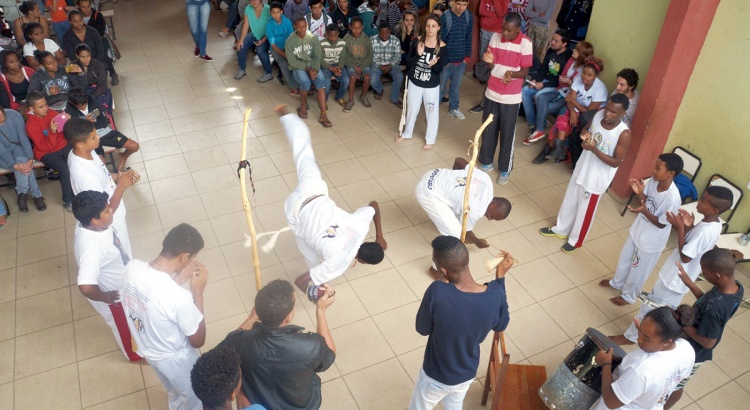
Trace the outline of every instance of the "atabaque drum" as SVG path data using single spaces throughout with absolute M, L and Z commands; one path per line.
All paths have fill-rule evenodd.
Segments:
M 539 395 L 548 408 L 564 410 L 588 410 L 601 395 L 601 370 L 600 366 L 594 366 L 596 354 L 601 350 L 613 349 L 613 356 L 612 371 L 616 368 L 621 362 L 626 353 L 622 349 L 603 334 L 594 328 L 588 328 L 584 335 L 556 370 L 539 389 Z

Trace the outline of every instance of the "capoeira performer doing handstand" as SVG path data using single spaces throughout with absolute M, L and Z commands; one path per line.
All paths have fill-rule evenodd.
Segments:
M 330 281 L 343 274 L 354 260 L 364 264 L 379 264 L 383 259 L 387 245 L 382 233 L 379 207 L 376 201 L 351 213 L 345 211 L 338 207 L 328 195 L 328 188 L 322 177 L 313 153 L 309 129 L 298 116 L 286 113 L 285 106 L 281 105 L 274 108 L 279 115 L 292 151 L 298 175 L 298 185 L 285 201 L 285 211 L 288 223 L 295 235 L 297 244 L 310 270 L 296 278 L 295 283 L 303 292 L 307 291 L 310 279 L 316 286 Z M 376 234 L 374 242 L 363 242 L 369 231 L 370 220 L 374 221 Z

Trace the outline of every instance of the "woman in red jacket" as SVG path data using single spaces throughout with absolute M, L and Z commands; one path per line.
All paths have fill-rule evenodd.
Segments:
M 45 97 L 38 93 L 32 92 L 26 97 L 30 109 L 26 125 L 26 133 L 33 143 L 33 152 L 36 159 L 42 161 L 48 167 L 58 171 L 62 188 L 62 195 L 63 207 L 68 211 L 72 211 L 72 202 L 74 195 L 70 180 L 67 158 L 72 148 L 67 142 L 57 121 L 52 121 L 59 113 L 49 108 Z M 62 114 L 67 120 L 71 117 L 67 114 Z

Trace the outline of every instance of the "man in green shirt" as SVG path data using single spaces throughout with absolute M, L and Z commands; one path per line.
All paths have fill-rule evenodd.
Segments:
M 319 123 L 325 127 L 331 127 L 332 123 L 328 119 L 326 115 L 326 78 L 321 69 L 322 50 L 317 36 L 308 31 L 307 21 L 304 16 L 298 16 L 294 22 L 294 33 L 286 40 L 285 49 L 289 68 L 294 78 L 300 84 L 300 108 L 296 111 L 301 118 L 308 118 L 307 107 L 307 93 L 314 82 L 317 91 L 317 95 L 321 113 Z

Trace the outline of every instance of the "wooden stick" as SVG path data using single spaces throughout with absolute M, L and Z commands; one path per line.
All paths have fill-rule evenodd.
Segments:
M 470 183 L 476 163 L 479 149 L 479 145 L 481 141 L 481 136 L 486 127 L 493 121 L 494 115 L 490 114 L 486 120 L 476 132 L 474 139 L 470 147 L 471 151 L 471 158 L 469 162 L 469 166 L 466 179 L 464 196 L 463 201 L 463 208 L 461 237 L 460 238 L 462 242 L 465 242 L 468 216 L 470 209 L 469 205 L 470 189 Z
M 239 176 L 243 207 L 245 214 L 249 233 L 252 245 L 251 249 L 252 253 L 254 273 L 255 273 L 256 290 L 262 289 L 262 284 L 257 241 L 256 232 L 253 221 L 251 205 L 247 195 L 246 182 L 246 174 L 244 169 L 240 169 Z M 248 125 L 251 109 L 247 108 L 244 113 L 244 117 L 240 164 L 246 160 Z

